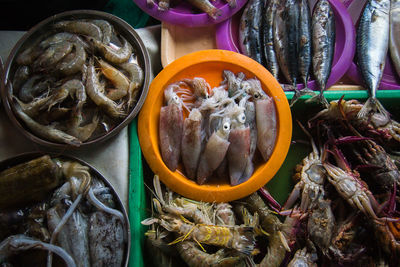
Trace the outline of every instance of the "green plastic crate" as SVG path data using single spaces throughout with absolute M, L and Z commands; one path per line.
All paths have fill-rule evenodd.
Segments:
M 270 192 L 280 204 L 284 203 L 293 187 L 292 177 L 294 168 L 302 159 L 310 153 L 310 147 L 303 144 L 292 144 L 283 164 L 275 176 L 266 186 Z M 295 120 L 298 119 L 303 122 L 311 117 L 309 114 L 313 112 L 317 112 L 320 108 L 315 104 L 304 102 L 311 96 L 303 96 L 292 108 L 293 128 L 292 141 L 296 141 L 301 140 L 308 141 L 308 139 L 297 124 Z M 400 108 L 399 104 L 400 98 L 400 90 L 383 90 L 377 92 L 377 97 L 387 110 L 393 115 L 395 119 L 400 120 Z M 369 95 L 367 91 L 363 90 L 354 90 L 350 91 L 326 91 L 324 94 L 328 101 L 340 99 L 344 95 L 344 100 L 353 99 L 357 99 L 363 102 L 365 102 Z M 294 94 L 293 92 L 292 92 L 287 92 L 285 93 L 290 102 Z
M 140 267 L 144 266 L 143 251 L 144 239 L 144 233 L 147 228 L 139 223 L 150 215 L 146 211 L 150 210 L 148 198 L 146 200 L 146 192 L 144 182 L 142 159 L 137 133 L 137 118 L 130 126 L 130 158 L 129 213 L 132 236 L 132 243 L 129 267 Z M 275 176 L 266 186 L 272 195 L 283 205 L 293 187 L 292 177 L 294 168 L 306 156 L 311 152 L 308 145 L 300 144 L 292 144 L 283 164 Z M 310 113 L 317 112 L 320 108 L 315 104 L 304 102 L 310 96 L 304 96 L 292 107 L 293 129 L 292 141 L 303 140 L 309 141 L 308 139 L 298 126 L 295 120 L 298 119 L 302 121 L 311 117 Z M 378 92 L 377 97 L 389 112 L 393 115 L 395 119 L 400 117 L 400 107 L 398 103 L 400 100 L 400 90 L 387 90 Z M 328 101 L 334 100 L 338 99 L 344 95 L 344 99 L 356 99 L 364 101 L 368 98 L 368 93 L 363 90 L 358 91 L 328 91 L 324 93 Z M 293 98 L 293 92 L 286 92 L 286 95 L 289 100 Z
M 119 17 L 124 20 L 128 23 L 134 28 L 140 28 L 145 27 L 149 19 L 149 15 L 144 12 L 131 0 L 109 0 L 103 9 L 103 11 L 107 12 Z
M 130 267 L 140 267 L 144 266 L 143 259 L 143 251 L 145 227 L 141 225 L 141 221 L 147 217 L 146 210 L 147 205 L 145 197 L 144 177 L 143 172 L 142 156 L 137 133 L 137 117 L 129 126 L 129 193 L 129 208 L 128 206 L 131 231 L 131 244 L 129 264 Z

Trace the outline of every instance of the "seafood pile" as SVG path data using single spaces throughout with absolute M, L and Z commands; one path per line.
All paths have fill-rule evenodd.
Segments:
M 388 122 L 380 113 L 375 113 L 367 119 L 357 117 L 358 112 L 366 105 L 356 100 L 346 100 L 341 99 L 331 102 L 329 107 L 321 111 L 306 121 L 308 128 L 298 123 L 310 140 L 312 150 L 295 168 L 294 179 L 296 183 L 280 213 L 281 215 L 296 216 L 301 230 L 296 233 L 296 242 L 293 246 L 292 250 L 301 250 L 300 254 L 309 255 L 309 265 L 328 266 L 399 266 L 400 239 L 399 230 L 399 189 L 400 181 L 399 162 L 394 155 L 399 148 L 400 134 L 400 124 L 391 118 Z
M 262 198 L 257 192 L 244 199 L 229 203 L 211 203 L 197 202 L 180 196 L 167 189 L 164 193 L 156 174 L 154 180 L 153 216 L 142 221 L 142 225 L 149 225 L 150 229 L 146 233 L 146 246 L 151 254 L 149 258 L 155 266 L 185 266 L 181 264 L 192 266 L 251 266 L 258 262 L 260 266 L 273 266 L 278 267 L 283 261 L 290 244 L 295 220 L 289 217 L 285 222 L 281 222 L 275 212 L 266 205 Z
M 221 10 L 214 5 L 208 0 L 184 0 L 186 1 L 183 1 L 188 3 L 195 8 L 199 10 L 208 14 L 208 16 L 215 20 L 216 19 L 221 15 Z M 159 0 L 158 3 L 158 10 L 163 12 L 164 11 L 168 11 L 169 9 L 175 7 L 173 6 L 177 4 L 181 1 L 178 1 L 178 3 L 174 3 L 174 1 L 168 0 Z M 223 0 L 228 4 L 230 8 L 235 8 L 237 5 L 236 0 Z M 150 7 L 154 6 L 155 4 L 154 0 L 145 0 L 147 1 L 147 5 Z
M 128 233 L 128 222 L 121 210 L 121 205 L 115 197 L 115 192 L 100 179 L 91 173 L 89 167 L 72 160 L 52 157 L 44 155 L 8 168 L 0 172 L 0 188 L 1 192 L 0 207 L 0 266 L 121 266 L 125 264 L 129 240 Z
M 307 94 L 316 95 L 313 91 L 307 88 L 307 84 L 312 74 L 320 89 L 319 101 L 327 107 L 327 103 L 322 93 L 326 88 L 327 81 L 330 75 L 333 60 L 335 44 L 335 19 L 333 11 L 328 0 L 319 0 L 315 6 L 312 13 L 307 0 L 269 0 L 265 1 L 257 0 L 251 0 L 247 3 L 240 20 L 239 35 L 240 49 L 243 54 L 255 60 L 266 67 L 277 80 L 284 81 L 293 86 L 295 93 L 292 104 L 302 95 Z M 304 85 L 304 89 L 300 91 L 297 86 L 301 81 Z
M 144 79 L 144 73 L 138 62 L 134 49 L 127 39 L 115 30 L 113 25 L 106 20 L 98 19 L 80 19 L 78 20 L 64 20 L 52 23 L 46 34 L 41 36 L 17 55 L 13 68 L 17 69 L 12 78 L 12 101 L 11 105 L 15 114 L 31 132 L 40 137 L 53 142 L 75 146 L 79 146 L 84 142 L 103 136 L 114 128 L 126 118 L 137 102 Z
M 146 233 L 148 245 L 158 257 L 156 263 L 180 264 L 182 260 L 189 266 L 333 266 L 399 266 L 400 240 L 400 228 L 399 193 L 400 179 L 398 151 L 400 147 L 400 123 L 392 119 L 388 121 L 378 112 L 366 119 L 360 119 L 357 115 L 365 104 L 357 100 L 340 100 L 330 102 L 329 108 L 325 108 L 312 116 L 305 114 L 297 117 L 307 118 L 299 126 L 310 140 L 311 150 L 294 169 L 295 185 L 282 208 L 264 188 L 243 199 L 227 203 L 202 203 L 181 197 L 169 191 L 163 193 L 156 179 L 154 183 L 153 216 L 143 221 L 143 225 L 151 225 L 151 229 Z M 235 229 L 242 229 L 251 226 L 252 238 L 249 232 L 241 231 L 235 236 Z M 243 249 L 242 242 L 246 242 L 247 251 Z M 224 212 L 219 214 L 221 204 Z
M 277 116 L 274 100 L 263 91 L 260 81 L 256 78 L 246 78 L 245 74 L 241 72 L 236 74 L 228 70 L 222 72 L 223 80 L 220 85 L 212 89 L 206 80 L 200 77 L 185 79 L 169 84 L 164 90 L 164 98 L 166 105 L 161 107 L 159 123 L 159 140 L 161 155 L 164 162 L 171 171 L 175 171 L 182 160 L 186 177 L 195 181 L 199 184 L 203 184 L 210 180 L 213 175 L 220 179 L 229 180 L 232 186 L 245 182 L 250 178 L 255 168 L 255 163 L 268 161 L 275 147 L 277 131 Z M 255 155 L 258 150 L 260 156 Z

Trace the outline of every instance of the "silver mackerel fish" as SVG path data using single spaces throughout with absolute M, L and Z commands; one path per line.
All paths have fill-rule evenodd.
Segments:
M 262 65 L 261 42 L 261 37 L 260 35 L 262 18 L 261 14 L 263 9 L 263 0 L 250 0 L 246 5 L 241 18 L 240 22 L 239 31 L 239 35 L 240 49 L 243 54 L 253 59 Z
M 315 6 L 312 19 L 312 50 L 313 56 L 312 61 L 313 69 L 313 73 L 320 90 L 320 102 L 328 107 L 328 103 L 323 94 L 326 88 L 327 82 L 330 75 L 333 60 L 335 43 L 335 20 L 333 11 L 328 0 L 320 0 Z
M 366 86 L 369 92 L 370 96 L 358 114 L 358 118 L 362 118 L 373 112 L 379 112 L 386 116 L 388 114 L 377 99 L 376 94 L 382 77 L 389 44 L 389 24 L 390 0 L 369 0 L 366 5 L 362 14 L 357 31 L 357 37 L 356 41 L 357 45 L 357 55 L 359 68 Z

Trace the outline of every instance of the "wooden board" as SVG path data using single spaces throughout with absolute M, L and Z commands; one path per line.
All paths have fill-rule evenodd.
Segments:
M 161 62 L 163 67 L 165 67 L 170 63 L 176 59 L 187 54 L 198 51 L 202 50 L 211 49 L 216 49 L 215 32 L 215 26 L 213 25 L 204 27 L 188 28 L 176 25 L 169 24 L 162 21 L 161 30 Z

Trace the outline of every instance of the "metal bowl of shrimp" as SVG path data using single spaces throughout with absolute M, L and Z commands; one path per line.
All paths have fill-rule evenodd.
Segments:
M 136 117 L 146 98 L 150 81 L 150 61 L 148 52 L 140 37 L 130 25 L 118 17 L 104 12 L 89 10 L 77 10 L 62 13 L 49 17 L 32 28 L 19 40 L 12 50 L 5 65 L 1 90 L 1 95 L 5 109 L 12 122 L 27 137 L 38 144 L 60 149 L 81 147 L 101 142 L 115 135 Z
M 0 162 L 1 189 L 0 210 L 0 251 L 2 263 L 8 263 L 13 266 L 45 266 L 47 261 L 52 266 L 128 266 L 130 247 L 130 226 L 127 213 L 121 200 L 109 181 L 94 168 L 85 162 L 74 157 L 57 154 L 45 154 L 35 152 L 18 155 Z
M 177 193 L 194 200 L 210 202 L 225 202 L 242 198 L 254 192 L 267 183 L 279 169 L 285 159 L 291 141 L 292 125 L 290 108 L 283 90 L 275 78 L 257 62 L 241 54 L 224 50 L 203 50 L 182 57 L 174 61 L 160 72 L 150 85 L 149 95 L 139 115 L 138 128 L 139 141 L 145 158 L 153 172 L 159 176 L 163 183 Z

